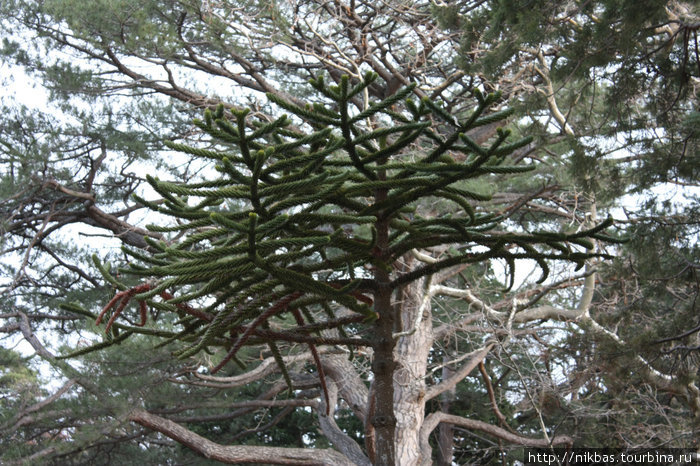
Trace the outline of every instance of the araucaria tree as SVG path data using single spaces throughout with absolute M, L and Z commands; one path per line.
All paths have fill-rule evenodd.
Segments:
M 416 86 L 407 86 L 381 101 L 366 101 L 367 89 L 378 77 L 371 72 L 355 82 L 343 75 L 338 85 L 327 85 L 322 77 L 310 81 L 317 92 L 303 107 L 269 94 L 271 100 L 293 116 L 248 118 L 248 110 L 208 110 L 197 126 L 212 138 L 213 147 L 204 149 L 169 143 L 171 148 L 214 162 L 219 177 L 195 183 L 178 184 L 148 177 L 149 184 L 164 197 L 162 203 L 138 201 L 177 220 L 176 226 L 148 226 L 151 231 L 176 234 L 175 239 L 148 240 L 152 253 L 125 247 L 134 262 L 120 273 L 144 278 L 133 288 L 103 272 L 121 291 L 106 305 L 97 321 L 109 314 L 108 332 L 131 300 L 140 304 L 142 326 L 149 308 L 174 312 L 181 317 L 164 337 L 186 343 L 176 354 L 182 359 L 215 349 L 215 374 L 236 360 L 243 370 L 259 370 L 260 366 L 236 359 L 245 346 L 273 358 L 290 391 L 284 400 L 321 396 L 315 407 L 324 433 L 345 458 L 338 460 L 330 452 L 324 462 L 389 465 L 432 464 L 432 452 L 428 439 L 439 421 L 483 430 L 504 442 L 543 447 L 571 443 L 570 437 L 528 438 L 480 421 L 435 411 L 425 420 L 426 404 L 452 388 L 513 336 L 514 324 L 548 317 L 542 308 L 519 313 L 519 302 L 501 313 L 477 302 L 464 320 L 491 329 L 471 341 L 462 362 L 454 364 L 454 375 L 433 384 L 428 383 L 428 361 L 455 329 L 436 329 L 432 300 L 440 296 L 472 297 L 469 288 L 453 288 L 447 284 L 471 265 L 502 258 L 513 278 L 518 259 L 533 259 L 547 279 L 550 260 L 571 261 L 581 266 L 594 255 L 594 242 L 611 221 L 576 231 L 513 232 L 496 206 L 481 206 L 492 197 L 475 189 L 475 180 L 488 180 L 533 170 L 533 164 L 510 165 L 508 155 L 531 142 L 531 137 L 508 141 L 510 131 L 500 128 L 486 145 L 479 145 L 466 134 L 472 129 L 504 120 L 511 111 L 489 111 L 500 96 L 473 91 L 475 107 L 460 114 L 451 114 L 427 97 L 416 103 L 407 98 Z M 341 399 L 364 424 L 365 452 L 334 425 L 333 416 Z M 370 361 L 369 389 L 362 383 L 351 358 Z M 320 387 L 320 395 L 301 390 L 310 385 L 301 362 L 313 361 L 314 386 Z M 207 455 L 230 463 L 263 459 L 231 457 L 203 451 Z M 302 463 L 312 462 L 318 453 L 310 450 L 297 455 Z M 287 456 L 282 448 L 267 459 L 274 463 Z M 122 332 L 139 333 L 137 326 L 121 326 Z M 133 420 L 154 427 L 135 413 Z
M 700 437 L 699 198 L 700 6 L 680 0 L 283 0 L 5 0 L 0 3 L 0 81 L 4 84 L 0 107 L 0 464 L 199 464 L 261 462 L 269 464 L 463 464 L 523 461 L 524 447 L 697 448 Z M 23 80 L 33 80 L 42 92 L 21 92 Z

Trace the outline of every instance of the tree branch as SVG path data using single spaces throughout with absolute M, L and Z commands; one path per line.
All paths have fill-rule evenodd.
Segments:
M 38 411 L 57 400 L 58 399 L 75 385 L 77 381 L 74 379 L 69 379 L 64 385 L 51 395 L 16 414 L 11 422 L 15 422 L 11 429 L 14 431 L 22 425 L 31 422 L 30 414 Z M 55 414 L 52 418 L 57 418 Z M 3 427 L 3 431 L 7 428 Z
M 553 437 L 550 442 L 543 439 L 536 439 L 525 437 L 515 434 L 496 426 L 481 421 L 473 420 L 458 416 L 448 414 L 441 412 L 434 412 L 427 416 L 420 432 L 421 444 L 421 450 L 423 455 L 422 464 L 427 465 L 431 464 L 431 448 L 429 442 L 429 437 L 433 430 L 442 422 L 456 425 L 471 430 L 476 430 L 484 432 L 494 437 L 512 444 L 532 447 L 545 448 L 553 446 L 569 445 L 573 445 L 573 438 L 566 436 L 561 436 Z
M 318 420 L 325 437 L 341 452 L 351 460 L 355 464 L 359 466 L 371 466 L 369 459 L 365 456 L 360 447 L 357 443 L 339 428 L 334 419 L 335 407 L 337 403 L 338 387 L 334 381 L 329 380 L 327 386 L 327 391 L 328 399 L 324 400 L 318 408 Z M 328 411 L 326 406 L 331 407 Z
M 321 466 L 330 464 L 342 466 L 352 466 L 353 464 L 347 457 L 336 451 L 329 449 L 310 449 L 239 445 L 235 446 L 227 446 L 215 443 L 174 422 L 141 409 L 135 409 L 128 416 L 129 420 L 152 430 L 159 432 L 209 459 L 228 464 L 253 463 L 271 463 L 283 465 L 317 465 Z
M 258 366 L 251 370 L 240 375 L 228 377 L 219 377 L 193 372 L 194 376 L 199 379 L 212 383 L 205 386 L 216 388 L 231 388 L 245 385 L 261 379 L 277 371 L 278 369 L 276 360 L 271 356 L 262 361 Z M 285 356 L 283 360 L 286 365 L 290 365 L 294 363 L 307 361 L 311 359 L 311 353 L 307 352 L 301 354 Z M 326 348 L 321 348 L 319 352 L 327 352 Z
M 434 398 L 447 391 L 452 389 L 458 383 L 462 380 L 475 368 L 479 365 L 495 345 L 495 342 L 491 342 L 484 347 L 470 353 L 471 358 L 465 365 L 455 372 L 447 379 L 436 385 L 429 387 L 426 391 L 425 397 L 426 401 Z

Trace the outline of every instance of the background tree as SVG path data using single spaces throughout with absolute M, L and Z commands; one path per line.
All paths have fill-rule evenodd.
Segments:
M 654 401 L 637 389 L 647 368 L 637 357 L 641 355 L 675 379 L 694 380 L 697 376 L 697 247 L 697 135 L 690 129 L 697 116 L 699 64 L 697 50 L 698 11 L 693 5 L 681 2 L 555 2 L 505 3 L 493 7 L 470 9 L 475 4 L 467 2 L 441 8 L 443 24 L 451 29 L 464 31 L 462 49 L 466 51 L 463 67 L 495 83 L 503 73 L 519 78 L 505 83 L 513 94 L 521 96 L 523 111 L 542 121 L 545 116 L 567 137 L 556 151 L 567 156 L 565 168 L 577 188 L 572 194 L 594 199 L 598 210 L 611 209 L 622 223 L 627 223 L 631 241 L 621 250 L 620 259 L 611 266 L 602 268 L 592 313 L 601 322 L 614 329 L 626 346 L 610 345 L 607 337 L 594 347 L 587 333 L 573 348 L 589 347 L 578 367 L 604 367 L 603 373 L 615 379 L 605 382 L 607 403 L 625 413 L 642 403 L 662 417 L 669 416 L 679 423 L 662 426 L 652 423 L 640 436 L 629 427 L 637 423 L 623 416 L 624 422 L 610 424 L 613 434 L 635 445 L 651 445 L 660 437 L 693 436 L 693 429 L 676 416 L 677 411 L 666 407 L 673 397 Z M 532 7 L 547 13 L 533 23 Z M 656 386 L 670 394 L 674 392 L 660 380 Z M 601 392 L 595 388 L 588 396 L 601 397 Z
M 514 297 L 523 307 L 549 305 L 590 314 L 600 325 L 563 324 L 550 331 L 550 338 L 529 337 L 525 327 L 510 347 L 513 353 L 491 353 L 479 378 L 457 388 L 454 397 L 443 396 L 440 409 L 467 409 L 485 419 L 501 411 L 521 431 L 541 429 L 543 424 L 583 426 L 604 421 L 616 435 L 582 436 L 578 442 L 626 446 L 637 420 L 626 417 L 631 402 L 640 413 L 658 413 L 663 421 L 633 443 L 655 446 L 672 437 L 683 447 L 697 437 L 697 309 L 696 201 L 662 203 L 670 182 L 688 192 L 695 182 L 698 59 L 696 51 L 697 12 L 691 4 L 654 2 L 641 9 L 638 2 L 452 2 L 449 8 L 439 2 L 342 3 L 196 2 L 8 2 L 2 4 L 5 64 L 31 71 L 49 92 L 57 117 L 36 113 L 3 96 L 3 274 L 3 332 L 18 336 L 23 314 L 44 339 L 79 333 L 92 342 L 96 336 L 80 315 L 58 310 L 58 302 L 99 300 L 90 308 L 97 314 L 107 293 L 70 225 L 80 226 L 80 235 L 116 235 L 111 261 L 119 262 L 118 242 L 144 247 L 140 205 L 129 198 L 134 191 L 152 200 L 139 173 L 149 164 L 170 172 L 169 179 L 190 180 L 200 168 L 161 151 L 160 140 L 199 137 L 188 122 L 204 107 L 250 105 L 269 114 L 262 92 L 271 92 L 298 105 L 308 99 L 306 80 L 325 70 L 332 81 L 374 70 L 380 78 L 356 99 L 357 107 L 391 94 L 404 83 L 416 82 L 418 95 L 443 100 L 445 108 L 457 115 L 474 104 L 464 96 L 476 85 L 487 92 L 499 88 L 516 108 L 516 134 L 543 135 L 511 156 L 511 163 L 540 159 L 542 169 L 520 180 L 509 176 L 507 190 L 490 182 L 494 201 L 502 204 L 509 221 L 534 231 L 558 218 L 574 226 L 583 224 L 594 206 L 602 218 L 607 210 L 630 229 L 631 242 L 618 251 L 620 259 L 609 272 L 596 265 L 597 274 L 572 275 L 555 268 L 548 283 L 523 285 L 510 295 L 503 294 L 498 262 L 474 267 L 453 278 L 453 288 L 471 293 L 456 300 L 437 298 L 434 311 L 443 320 L 446 342 L 428 358 L 433 378 L 447 378 L 465 345 L 478 329 L 468 314 L 480 302 L 497 311 L 511 308 Z M 454 452 L 499 451 L 499 445 L 441 426 L 440 439 L 454 439 Z M 482 144 L 495 134 L 495 125 L 479 127 L 469 137 Z M 464 332 L 450 333 L 445 330 L 459 321 L 456 311 L 462 311 Z M 208 422 L 208 434 L 224 432 L 221 421 Z M 479 394 L 489 413 L 466 402 Z M 561 394 L 543 410 L 544 393 Z M 33 452 L 48 446 L 49 439 L 39 438 Z M 190 387 L 180 387 L 177 399 L 185 400 Z M 664 247 L 658 262 L 648 249 Z M 562 340 L 562 330 L 573 336 Z

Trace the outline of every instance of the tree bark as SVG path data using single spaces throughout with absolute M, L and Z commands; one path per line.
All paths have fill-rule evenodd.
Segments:
M 284 465 L 334 465 L 351 466 L 355 465 L 348 458 L 336 451 L 329 449 L 312 449 L 256 446 L 229 446 L 221 445 L 206 439 L 178 424 L 165 418 L 151 414 L 144 410 L 136 409 L 129 414 L 128 419 L 150 429 L 157 431 L 199 453 L 208 458 L 227 464 L 254 463 L 268 463 Z
M 451 466 L 454 448 L 454 429 L 452 424 L 445 423 L 441 423 L 438 428 L 438 466 Z M 453 388 L 443 393 L 440 400 L 440 408 L 442 412 L 450 414 L 451 404 L 456 395 L 456 387 Z M 444 366 L 442 369 L 442 380 L 447 380 L 454 375 L 454 368 L 449 364 L 450 356 L 446 355 L 443 360 Z
M 371 396 L 375 398 L 369 402 L 373 405 L 373 413 L 369 419 L 374 435 L 373 445 L 376 449 L 376 456 L 371 459 L 376 466 L 392 466 L 396 465 L 395 454 L 395 432 L 396 424 L 393 383 L 396 367 L 393 333 L 395 326 L 395 311 L 392 301 L 394 289 L 390 286 L 391 272 L 389 262 L 389 220 L 383 217 L 383 212 L 380 212 L 376 223 L 377 239 L 374 251 L 374 279 L 376 286 L 374 308 L 378 318 L 374 326 L 375 343 L 372 365 L 373 383 Z M 376 189 L 375 202 L 380 203 L 386 200 L 388 193 L 386 189 Z M 385 179 L 385 173 L 379 170 L 378 179 Z
M 396 364 L 393 353 L 394 343 L 392 336 L 394 325 L 391 289 L 386 286 L 389 281 L 388 273 L 383 270 L 377 272 L 380 284 L 380 289 L 375 295 L 375 310 L 380 315 L 375 327 L 375 336 L 376 340 L 372 365 L 372 370 L 374 378 L 371 396 L 374 396 L 374 412 L 370 422 L 374 430 L 376 450 L 377 454 L 373 462 L 378 466 L 395 466 L 395 431 L 396 423 L 393 388 L 393 382 Z
M 403 335 L 399 337 L 395 350 L 395 359 L 397 363 L 394 379 L 394 405 L 397 418 L 396 437 L 396 464 L 405 465 L 414 465 L 420 463 L 421 455 L 419 433 L 424 420 L 425 412 L 426 391 L 425 378 L 430 350 L 433 343 L 431 300 L 425 289 L 427 279 L 420 279 L 404 287 L 399 294 L 396 305 L 399 309 L 400 321 L 399 330 Z M 408 262 L 413 258 L 406 258 Z

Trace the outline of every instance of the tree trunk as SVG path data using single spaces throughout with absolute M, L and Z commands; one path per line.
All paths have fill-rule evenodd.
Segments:
M 378 466 L 392 466 L 396 465 L 395 459 L 394 440 L 396 423 L 393 388 L 393 378 L 396 367 L 393 352 L 393 321 L 386 309 L 391 307 L 390 300 L 391 294 L 385 290 L 380 292 L 376 295 L 375 310 L 384 309 L 379 312 L 380 316 L 376 327 L 374 353 L 372 368 L 374 378 L 372 392 L 374 409 L 370 419 L 375 435 L 376 456 L 373 463 Z
M 394 377 L 394 407 L 397 419 L 396 432 L 396 464 L 405 465 L 422 464 L 419 433 L 425 417 L 425 376 L 427 372 L 428 357 L 433 341 L 432 321 L 430 301 L 426 294 L 426 279 L 421 279 L 403 288 L 397 297 L 397 313 L 400 317 L 399 331 L 403 334 L 398 340 L 395 350 L 396 371 Z
M 377 288 L 374 297 L 374 308 L 378 316 L 374 329 L 374 336 L 375 340 L 372 367 L 373 377 L 372 398 L 371 403 L 373 407 L 369 421 L 374 431 L 374 444 L 376 455 L 372 460 L 376 466 L 392 466 L 396 465 L 395 450 L 395 431 L 396 423 L 393 388 L 393 383 L 396 364 L 394 357 L 394 342 L 393 335 L 395 323 L 394 312 L 392 301 L 393 290 L 390 286 L 391 276 L 387 263 L 389 243 L 389 227 L 388 220 L 383 219 L 376 222 L 377 238 L 375 252 L 374 277 Z M 387 193 L 385 189 L 379 189 L 376 195 L 376 202 L 385 201 Z
M 438 466 L 451 466 L 454 449 L 454 428 L 452 424 L 443 423 L 438 426 Z M 456 386 L 441 395 L 440 406 L 441 412 L 450 413 L 451 407 L 451 403 L 454 399 L 456 395 Z M 448 363 L 453 355 L 449 354 L 443 357 L 443 363 L 445 364 L 442 369 L 442 380 L 448 380 L 454 373 L 454 369 Z

